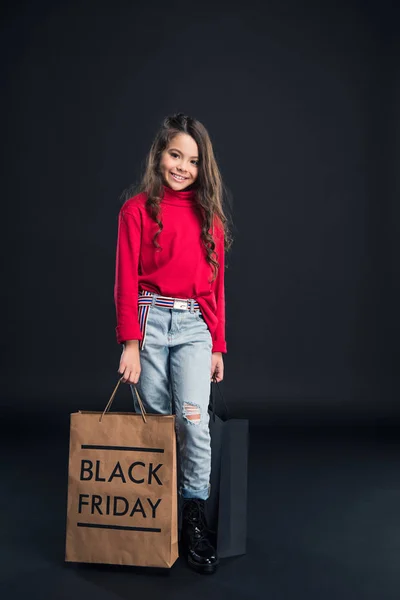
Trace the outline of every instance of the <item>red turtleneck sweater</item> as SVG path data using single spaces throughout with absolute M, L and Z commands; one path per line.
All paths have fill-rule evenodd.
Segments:
M 125 202 L 120 211 L 118 219 L 118 232 L 114 294 L 117 320 L 116 334 L 118 343 L 122 343 L 127 340 L 142 339 L 138 318 L 138 290 L 142 289 L 165 296 L 197 300 L 212 336 L 213 343 L 212 352 L 227 352 L 225 337 L 224 250 L 224 239 L 223 230 L 219 219 L 215 218 L 214 238 L 220 266 L 216 280 L 210 284 L 207 280 L 212 278 L 213 270 L 211 266 L 206 260 L 206 251 L 201 241 L 201 217 L 196 207 L 195 190 L 177 191 L 164 185 L 164 194 L 162 199 L 160 216 L 164 227 L 158 238 L 158 242 L 163 249 L 157 252 L 153 242 L 153 236 L 158 230 L 158 226 L 148 214 L 145 206 L 147 197 L 145 193 L 138 194 Z

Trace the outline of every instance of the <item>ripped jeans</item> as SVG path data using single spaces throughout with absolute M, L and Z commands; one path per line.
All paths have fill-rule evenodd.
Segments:
M 212 337 L 207 325 L 200 311 L 172 309 L 152 304 L 149 309 L 146 324 L 146 342 L 140 351 L 141 375 L 136 386 L 147 413 L 175 414 L 177 441 L 180 465 L 180 477 L 179 494 L 184 498 L 197 498 L 206 500 L 210 495 L 211 452 L 208 409 L 211 381 Z M 132 384 L 130 386 L 136 413 L 140 411 Z M 155 293 L 151 298 L 156 299 Z

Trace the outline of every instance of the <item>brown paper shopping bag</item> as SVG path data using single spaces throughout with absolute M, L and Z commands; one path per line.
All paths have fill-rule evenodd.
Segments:
M 79 411 L 70 415 L 70 440 L 65 560 L 71 562 L 99 563 L 170 568 L 178 557 L 177 492 L 175 415 L 146 414 L 136 388 L 141 414 L 129 412 L 108 412 L 121 380 L 120 378 L 103 413 L 94 411 Z

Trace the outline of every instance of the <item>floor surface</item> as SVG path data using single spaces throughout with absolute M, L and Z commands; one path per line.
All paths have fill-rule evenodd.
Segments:
M 103 600 L 140 598 L 169 600 L 208 598 L 294 600 L 398 600 L 400 596 L 400 433 L 398 427 L 377 427 L 372 424 L 356 426 L 281 426 L 250 427 L 248 534 L 247 555 L 222 560 L 218 572 L 211 576 L 202 576 L 188 569 L 181 557 L 169 571 L 127 567 L 70 564 L 64 562 L 66 494 L 69 431 L 63 426 L 49 434 L 45 427 L 34 435 L 30 430 L 32 423 L 26 423 L 17 434 L 11 431 L 2 438 L 3 453 L 1 512 L 2 521 L 0 597 L 4 600 L 36 599 L 41 600 Z

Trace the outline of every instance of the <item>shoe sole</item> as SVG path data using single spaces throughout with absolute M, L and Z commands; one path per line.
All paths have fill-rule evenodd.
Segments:
M 214 574 L 216 571 L 219 564 L 219 561 L 215 563 L 212 565 L 200 565 L 197 563 L 191 560 L 190 556 L 187 557 L 188 564 L 190 567 L 199 573 L 204 574 Z

